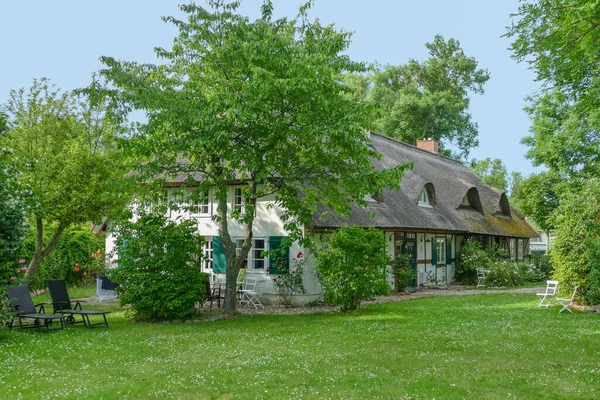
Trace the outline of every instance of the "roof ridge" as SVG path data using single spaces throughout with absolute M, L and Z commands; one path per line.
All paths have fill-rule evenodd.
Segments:
M 437 156 L 444 159 L 457 163 L 464 167 L 465 165 L 460 160 L 440 154 L 441 153 L 434 153 L 420 148 L 414 145 L 409 144 L 401 141 L 397 139 L 390 137 L 374 131 L 369 131 L 369 134 L 373 134 L 380 137 L 401 145 L 417 150 L 429 155 L 433 156 Z

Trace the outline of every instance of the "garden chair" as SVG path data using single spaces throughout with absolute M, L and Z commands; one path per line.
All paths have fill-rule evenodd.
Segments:
M 52 301 L 52 305 L 55 313 L 58 312 L 63 315 L 68 314 L 66 320 L 68 324 L 82 323 L 89 328 L 100 325 L 104 325 L 108 327 L 106 316 L 111 311 L 99 310 L 83 310 L 81 306 L 81 301 L 77 301 L 73 304 L 70 299 L 65 280 L 59 279 L 54 280 L 48 280 L 48 287 Z M 90 315 L 102 315 L 105 322 L 91 323 L 90 319 Z M 75 321 L 75 315 L 79 315 L 82 317 L 82 321 Z
M 110 300 L 115 299 L 118 297 L 115 292 L 115 288 L 119 285 L 109 280 L 108 276 L 96 276 L 96 284 L 97 282 L 96 289 L 97 297 L 95 302 L 99 303 L 105 300 Z
M 247 279 L 245 283 L 244 288 L 240 290 L 241 295 L 240 304 L 247 307 L 254 306 L 256 310 L 258 307 L 265 308 L 260 301 L 264 288 L 265 280 L 251 279 Z
M 481 287 L 485 286 L 485 284 L 486 270 L 482 268 L 478 268 L 476 269 L 477 275 L 477 287 Z
M 572 310 L 569 308 L 573 305 L 575 296 L 578 288 L 578 286 L 575 286 L 571 297 L 569 298 L 556 298 L 556 301 L 563 306 L 561 310 L 558 312 L 560 313 L 565 310 L 567 310 L 572 313 Z
M 221 293 L 222 283 L 219 281 L 212 281 L 212 283 L 208 280 L 204 282 L 205 288 L 206 300 L 209 304 L 209 309 L 212 309 L 213 302 L 217 300 L 217 308 L 220 308 L 221 304 Z
M 546 308 L 551 304 L 551 300 L 548 298 L 554 297 L 556 294 L 557 289 L 558 285 L 558 281 L 553 280 L 549 280 L 548 279 L 546 288 L 544 293 L 537 293 L 535 294 L 541 298 L 539 305 L 538 303 L 538 307 L 546 307 Z M 548 299 L 547 303 L 546 299 Z
M 32 328 L 41 331 L 44 326 L 47 330 L 56 329 L 64 330 L 66 324 L 64 315 L 49 314 L 45 313 L 44 303 L 34 304 L 33 300 L 29 292 L 27 285 L 23 285 L 15 287 L 8 287 L 8 298 L 12 307 L 16 310 L 20 328 L 25 329 Z M 51 328 L 51 327 L 56 319 L 60 322 L 60 328 Z M 24 323 L 23 319 L 33 319 L 33 323 Z M 12 323 L 8 325 L 12 329 Z

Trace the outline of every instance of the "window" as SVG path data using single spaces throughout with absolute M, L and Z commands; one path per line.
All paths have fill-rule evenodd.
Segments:
M 194 194 L 190 203 L 191 209 L 192 214 L 208 216 L 212 215 L 211 214 L 211 207 L 210 196 L 209 191 L 203 191 Z
M 436 238 L 436 244 L 437 264 L 446 264 L 446 239 L 444 238 Z
M 212 238 L 207 238 L 205 243 L 204 246 L 203 252 L 205 257 L 203 261 L 202 262 L 202 271 L 212 271 L 213 267 L 213 243 Z
M 509 247 L 510 259 L 512 260 L 516 260 L 516 239 L 510 239 L 509 242 Z
M 518 260 L 523 260 L 524 258 L 524 240 L 522 239 L 518 239 L 517 246 L 517 256 Z
M 463 206 L 471 207 L 471 205 L 470 203 L 467 195 L 465 195 L 462 200 L 460 205 Z
M 418 205 L 424 207 L 431 207 L 428 194 L 426 189 L 424 187 L 421 191 L 419 198 Z
M 234 211 L 238 211 L 243 214 L 243 191 L 242 187 L 235 187 L 234 189 L 233 202 L 233 209 Z
M 262 252 L 267 250 L 266 239 L 262 238 L 256 238 L 252 240 L 252 247 L 250 250 L 246 259 L 246 265 L 249 270 L 264 270 L 267 263 L 267 257 L 262 256 Z M 241 250 L 243 243 L 244 239 L 236 239 L 236 246 L 239 252 Z

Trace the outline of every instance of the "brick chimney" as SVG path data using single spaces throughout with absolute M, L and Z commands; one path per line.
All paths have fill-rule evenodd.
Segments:
M 421 140 L 417 140 L 416 146 L 421 149 L 430 152 L 437 154 L 438 152 L 438 141 L 434 139 L 430 138 L 429 138 Z

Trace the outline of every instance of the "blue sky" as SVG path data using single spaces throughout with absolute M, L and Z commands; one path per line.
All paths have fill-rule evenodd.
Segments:
M 521 138 L 528 134 L 529 120 L 523 109 L 526 96 L 532 94 L 538 86 L 526 64 L 518 64 L 510 58 L 509 40 L 500 37 L 510 23 L 509 14 L 517 12 L 518 0 L 485 1 L 479 0 L 318 0 L 310 14 L 325 23 L 333 23 L 339 28 L 354 32 L 349 54 L 354 60 L 387 64 L 401 64 L 412 58 L 423 61 L 427 56 L 426 44 L 437 34 L 458 39 L 467 55 L 475 57 L 481 67 L 489 70 L 491 77 L 484 96 L 472 96 L 471 110 L 474 120 L 478 122 L 480 146 L 470 154 L 477 159 L 489 157 L 502 159 L 510 172 L 514 170 L 527 174 L 536 171 L 524 157 L 527 148 L 519 144 Z M 184 0 L 104 0 L 100 1 L 63 0 L 59 1 L 0 1 L 0 37 L 2 41 L 0 63 L 0 103 L 6 102 L 10 90 L 30 86 L 33 78 L 47 77 L 64 90 L 89 85 L 92 73 L 103 67 L 98 59 L 103 55 L 131 61 L 156 62 L 153 51 L 154 46 L 169 47 L 177 31 L 159 18 L 164 15 L 181 15 L 177 6 Z M 303 0 L 275 0 L 275 14 L 294 16 Z M 252 17 L 258 16 L 262 0 L 243 0 L 241 12 Z

